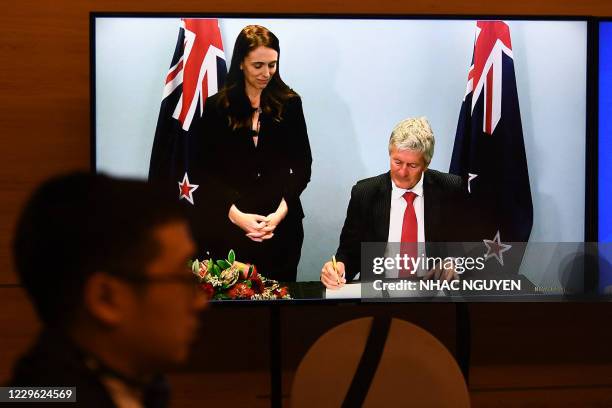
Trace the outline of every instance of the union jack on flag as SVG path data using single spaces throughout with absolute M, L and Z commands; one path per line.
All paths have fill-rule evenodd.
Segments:
M 502 21 L 477 21 L 472 62 L 468 72 L 467 85 L 460 112 L 450 168 L 450 172 L 462 176 L 466 183 L 469 202 L 474 215 L 470 229 L 475 233 L 473 240 L 484 241 L 488 248 L 496 248 L 497 260 L 501 259 L 501 252 L 509 250 L 502 242 L 528 242 L 533 222 L 533 208 L 514 66 L 514 60 L 509 25 Z M 522 254 L 518 257 L 519 263 L 522 258 Z
M 466 96 L 473 91 L 471 110 L 472 114 L 475 106 L 484 88 L 483 131 L 491 136 L 501 117 L 502 91 L 502 53 L 513 59 L 512 49 L 509 28 L 505 23 L 500 21 L 486 22 L 479 21 L 477 23 L 473 62 L 469 70 L 466 92 Z
M 170 67 L 165 79 L 161 106 L 151 156 L 149 172 L 149 180 L 162 180 L 175 183 L 178 181 L 179 191 L 179 199 L 183 199 L 193 205 L 195 203 L 193 193 L 197 188 L 198 184 L 191 184 L 189 177 L 189 148 L 195 137 L 203 137 L 194 130 L 196 122 L 201 119 L 206 99 L 216 93 L 223 84 L 227 71 L 218 19 L 181 19 L 178 38 Z
M 219 80 L 217 72 L 217 58 L 225 60 L 220 31 L 216 19 L 182 19 L 179 37 L 179 44 L 182 43 L 182 52 L 174 53 L 173 64 L 169 70 L 165 83 L 163 98 L 167 97 L 182 84 L 182 93 L 172 117 L 179 120 L 184 130 L 189 130 L 192 121 L 199 101 L 199 115 L 201 116 L 206 98 L 218 92 Z M 225 77 L 224 71 L 221 77 Z M 178 59 L 175 63 L 176 56 Z

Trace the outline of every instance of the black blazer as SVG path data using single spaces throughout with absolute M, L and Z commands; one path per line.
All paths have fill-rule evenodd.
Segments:
M 358 181 L 353 187 L 345 221 L 340 237 L 340 241 L 336 256 L 338 260 L 344 262 L 348 281 L 360 271 L 361 242 L 387 242 L 389 229 L 392 183 L 389 172 L 377 176 Z M 427 242 L 461 242 L 465 227 L 461 221 L 466 218 L 462 212 L 465 208 L 465 190 L 461 177 L 433 170 L 425 170 L 423 184 L 424 200 L 425 238 Z
M 208 204 L 217 203 L 220 217 L 226 219 L 231 204 L 235 204 L 241 211 L 266 215 L 276 210 L 282 197 L 287 202 L 289 211 L 288 217 L 301 219 L 304 215 L 300 199 L 300 195 L 310 181 L 312 157 L 300 98 L 296 96 L 288 100 L 283 107 L 282 119 L 278 121 L 264 113 L 260 114 L 260 128 L 258 146 L 254 146 L 250 129 L 232 130 L 229 126 L 227 112 L 218 105 L 218 94 L 207 99 L 195 148 L 191 150 L 194 155 L 192 159 L 198 179 L 209 192 Z
M 18 360 L 13 370 L 13 375 L 8 385 L 14 387 L 48 387 L 71 386 L 76 387 L 77 403 L 64 403 L 56 402 L 48 404 L 32 403 L 19 404 L 19 406 L 28 407 L 48 406 L 61 407 L 113 408 L 117 407 L 101 378 L 105 373 L 98 361 L 86 356 L 66 335 L 56 330 L 45 329 L 39 336 L 36 342 L 29 351 Z M 156 376 L 153 381 L 142 388 L 145 407 L 162 408 L 169 406 L 170 394 L 169 386 L 164 377 Z

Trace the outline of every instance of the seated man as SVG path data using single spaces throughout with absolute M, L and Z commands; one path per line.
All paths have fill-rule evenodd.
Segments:
M 29 295 L 43 324 L 43 330 L 36 343 L 14 368 L 11 386 L 76 386 L 77 407 L 164 407 L 169 401 L 168 387 L 160 373 L 170 366 L 185 361 L 199 322 L 199 314 L 208 301 L 195 284 L 188 263 L 195 249 L 187 224 L 175 202 L 167 202 L 154 187 L 142 182 L 113 179 L 99 175 L 77 173 L 53 179 L 43 184 L 31 197 L 18 223 L 14 245 L 15 262 L 21 283 Z
M 361 242 L 382 242 L 409 243 L 414 247 L 420 243 L 461 241 L 462 229 L 458 222 L 462 219 L 461 209 L 464 205 L 465 189 L 460 177 L 428 169 L 434 150 L 434 135 L 426 118 L 404 119 L 393 129 L 389 142 L 390 172 L 358 181 L 353 187 L 345 221 L 340 237 L 339 247 L 336 253 L 337 265 L 335 270 L 332 262 L 326 262 L 321 271 L 321 281 L 327 288 L 336 289 L 344 285 L 347 279 L 352 280 L 360 271 Z M 428 270 L 425 277 L 448 280 L 456 279 L 457 275 L 452 267 Z

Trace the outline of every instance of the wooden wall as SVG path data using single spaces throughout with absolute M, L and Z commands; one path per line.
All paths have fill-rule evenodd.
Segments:
M 11 363 L 28 343 L 38 327 L 31 309 L 16 281 L 10 253 L 10 243 L 16 217 L 27 196 L 38 183 L 52 175 L 69 170 L 89 168 L 90 137 L 89 92 L 89 12 L 94 11 L 125 11 L 331 13 L 471 14 L 612 15 L 612 2 L 605 0 L 589 0 L 566 2 L 555 0 L 472 1 L 442 0 L 341 1 L 307 0 L 288 1 L 272 0 L 125 1 L 99 0 L 83 1 L 21 0 L 3 4 L 0 22 L 0 185 L 0 348 L 0 379 L 6 377 Z M 612 307 L 608 304 L 476 304 L 471 306 L 473 315 L 475 360 L 481 364 L 530 359 L 540 361 L 610 361 Z M 297 321 L 308 321 L 308 326 L 298 326 L 313 337 L 338 318 L 320 318 L 336 311 L 319 307 L 311 310 L 288 307 L 285 317 L 286 324 L 294 328 Z M 417 309 L 417 320 L 425 322 L 431 331 L 447 336 L 449 305 L 406 305 L 403 310 Z M 244 308 L 239 311 L 226 309 L 211 317 L 217 327 L 229 326 L 226 319 L 247 321 L 262 314 L 262 310 Z M 297 360 L 309 341 L 289 336 L 289 361 Z M 263 325 L 252 336 L 265 345 L 266 331 Z M 350 317 L 363 312 L 343 310 L 338 316 Z

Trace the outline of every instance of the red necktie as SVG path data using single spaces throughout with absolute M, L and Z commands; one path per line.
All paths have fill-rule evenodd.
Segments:
M 413 203 L 418 194 L 408 191 L 403 194 L 403 198 L 406 200 L 407 204 L 404 214 L 402 228 L 400 250 L 403 264 L 404 254 L 416 261 L 417 255 L 418 231 L 416 214 Z M 412 275 L 412 263 L 409 259 L 408 264 L 408 268 L 399 268 L 399 278 L 416 278 L 416 272 Z

